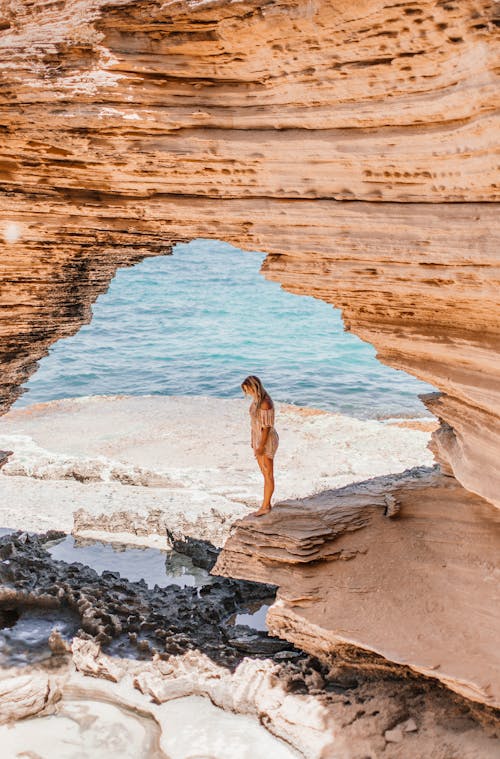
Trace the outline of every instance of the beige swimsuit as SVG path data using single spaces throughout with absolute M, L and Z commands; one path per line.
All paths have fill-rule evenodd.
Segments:
M 257 409 L 255 400 L 253 401 L 249 409 L 251 420 L 251 444 L 254 449 L 258 448 L 260 441 L 262 428 L 269 427 L 269 433 L 264 448 L 264 454 L 270 458 L 274 458 L 274 456 L 279 444 L 279 437 L 274 425 L 274 406 L 270 409 Z

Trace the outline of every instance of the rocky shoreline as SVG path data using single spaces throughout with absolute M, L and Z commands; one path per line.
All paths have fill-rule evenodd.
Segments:
M 181 697 L 207 697 L 227 712 L 249 715 L 309 759 L 493 759 L 499 755 L 500 674 L 498 596 L 500 526 L 500 441 L 498 209 L 499 189 L 496 169 L 498 4 L 490 0 L 416 3 L 192 0 L 129 3 L 117 0 L 4 3 L 0 23 L 3 149 L 0 170 L 2 295 L 0 413 L 7 412 L 52 344 L 90 322 L 92 305 L 119 268 L 171 251 L 174 243 L 208 237 L 267 254 L 260 272 L 293 294 L 312 296 L 341 309 L 345 328 L 374 346 L 379 360 L 435 386 L 424 402 L 440 423 L 431 437 L 437 472 L 423 432 L 333 420 L 322 417 L 287 419 L 288 431 L 303 431 L 280 450 L 288 476 L 277 484 L 278 509 L 265 521 L 244 519 L 261 495 L 260 472 L 234 467 L 250 451 L 243 435 L 234 449 L 224 444 L 229 427 L 213 447 L 200 437 L 200 414 L 194 415 L 184 447 L 176 434 L 157 448 L 159 419 L 153 406 L 122 409 L 121 422 L 131 421 L 124 447 L 103 402 L 78 421 L 69 451 L 64 403 L 58 429 L 52 413 L 32 436 L 25 428 L 29 416 L 5 416 L 0 444 L 0 525 L 43 533 L 52 528 L 82 533 L 168 546 L 167 527 L 179 538 L 202 538 L 223 549 L 216 571 L 280 587 L 268 619 L 269 630 L 288 640 L 283 649 L 264 655 L 240 650 L 216 611 L 233 604 L 244 586 L 219 584 L 200 596 L 166 587 L 159 591 L 50 560 L 41 539 L 29 536 L 3 540 L 6 556 L 1 562 L 4 624 L 13 626 L 29 600 L 58 611 L 64 599 L 78 627 L 70 642 L 52 635 L 53 652 L 45 662 L 0 671 L 0 700 L 6 720 L 50 714 L 79 703 L 92 721 L 111 702 L 122 706 L 135 755 L 172 756 L 168 725 L 182 722 L 168 706 Z M 129 646 L 145 623 L 143 660 L 108 655 L 101 650 L 126 634 Z M 195 638 L 169 627 L 167 601 L 182 631 L 193 614 Z M 154 426 L 153 437 L 133 442 L 138 417 Z M 158 622 L 164 624 L 180 653 L 167 653 Z M 391 475 L 421 467 L 428 472 L 390 483 Z M 0 733 L 2 750 L 21 727 L 18 723 Z M 308 653 L 280 663 L 277 655 L 295 653 L 289 642 Z M 304 451 L 308 451 L 313 480 L 303 472 Z M 211 754 L 226 759 L 229 750 L 219 742 Z M 34 755 L 33 743 L 16 753 Z
M 68 609 L 77 614 L 80 622 L 79 637 L 91 637 L 105 649 L 113 642 L 113 652 L 128 655 L 158 655 L 163 658 L 197 649 L 222 666 L 234 669 L 248 653 L 270 657 L 278 655 L 277 661 L 296 656 L 292 645 L 282 640 L 270 637 L 267 633 L 228 623 L 230 616 L 246 610 L 254 604 L 274 601 L 275 588 L 264 584 L 221 578 L 197 588 L 172 585 L 150 589 L 143 580 L 135 583 L 128 581 L 115 572 L 105 571 L 100 575 L 91 568 L 78 563 L 70 564 L 52 559 L 44 545 L 63 536 L 59 533 L 50 532 L 43 535 L 16 533 L 0 538 L 0 606 L 4 613 L 26 608 L 52 609 L 55 622 L 59 610 Z M 215 562 L 217 551 L 207 543 L 191 540 L 184 545 L 177 539 L 176 550 L 185 548 L 199 564 L 209 569 Z
M 262 478 L 250 448 L 248 404 L 244 399 L 227 399 L 199 396 L 94 396 L 53 401 L 11 411 L 0 419 L 0 448 L 13 451 L 0 472 L 0 524 L 41 532 L 55 528 L 87 537 L 123 533 L 122 542 L 149 541 L 149 545 L 165 545 L 166 530 L 210 541 L 219 548 L 226 542 L 235 520 L 245 517 L 260 505 Z M 335 413 L 277 402 L 276 423 L 281 440 L 275 463 L 275 502 L 309 496 L 313 493 L 432 462 L 432 456 L 427 447 L 430 432 L 396 427 L 374 420 L 361 420 Z
M 364 629 L 368 595 L 360 617 L 358 595 L 363 582 L 357 555 L 375 557 L 380 544 L 382 565 L 391 561 L 387 546 L 410 541 L 415 517 L 420 542 L 425 524 L 421 505 L 442 492 L 455 499 L 454 481 L 425 466 L 401 473 L 401 463 L 422 460 L 428 433 L 280 404 L 282 428 L 285 432 L 281 464 L 289 494 L 311 491 L 324 483 L 308 481 L 322 455 L 331 473 L 330 484 L 353 483 L 300 498 L 283 500 L 267 520 L 248 518 L 248 503 L 233 501 L 228 476 L 239 476 L 239 488 L 255 488 L 252 471 L 233 464 L 247 459 L 246 442 L 238 439 L 244 402 L 201 399 L 141 399 L 112 398 L 48 403 L 7 415 L 2 422 L 6 441 L 29 435 L 44 453 L 27 454 L 21 445 L 4 466 L 0 486 L 7 499 L 14 486 L 18 499 L 8 512 L 16 523 L 70 524 L 77 538 L 172 549 L 207 573 L 194 587 L 129 580 L 109 569 L 98 572 L 89 565 L 54 559 L 51 548 L 65 532 L 16 532 L 0 536 L 0 620 L 5 634 L 0 682 L 0 702 L 9 721 L 72 710 L 73 694 L 84 701 L 94 689 L 121 708 L 132 702 L 134 715 L 182 698 L 204 697 L 223 710 L 256 717 L 269 733 L 289 743 L 299 755 L 313 759 L 383 757 L 426 759 L 444 745 L 443 759 L 494 758 L 499 747 L 500 712 L 452 692 L 434 678 L 446 673 L 419 671 L 396 652 L 397 636 L 391 638 L 392 655 L 387 658 L 365 644 L 377 625 Z M 354 585 L 355 630 L 365 630 L 356 644 L 330 636 L 328 618 L 321 610 L 321 598 L 334 594 L 345 564 Z M 201 440 L 192 435 L 172 448 L 170 433 L 189 407 L 196 425 L 202 403 L 205 424 L 224 407 L 226 428 L 234 429 L 234 446 L 221 437 L 207 456 Z M 46 631 L 46 644 L 39 656 L 19 651 L 9 660 L 7 633 L 23 622 Z M 238 615 L 266 605 L 269 631 L 238 623 Z M 136 484 L 101 479 L 110 468 L 103 455 L 114 456 L 125 477 L 140 475 Z M 331 600 L 338 626 L 349 603 L 349 580 L 340 581 L 342 604 Z M 297 473 L 295 455 L 306 446 L 312 453 Z M 193 486 L 207 489 L 207 502 L 193 500 Z M 132 412 L 133 435 L 121 422 Z M 181 461 L 198 462 L 199 469 L 181 469 Z M 212 506 L 223 491 L 226 502 L 223 508 Z M 32 489 L 33 498 L 23 503 L 26 487 Z M 367 481 L 354 483 L 364 473 L 373 475 Z M 455 514 L 462 507 L 459 500 L 450 507 Z M 182 471 L 182 486 L 171 485 Z M 153 730 L 150 745 L 161 743 Z M 473 529 L 484 529 L 479 519 Z
M 116 683 L 127 682 L 129 690 L 143 694 L 144 705 L 195 695 L 209 696 L 213 703 L 236 712 L 256 715 L 271 733 L 290 742 L 305 758 L 378 756 L 382 750 L 384 757 L 429 757 L 444 740 L 449 756 L 494 758 L 500 732 L 500 714 L 486 707 L 465 701 L 429 679 L 413 674 L 406 667 L 380 666 L 375 657 L 334 657 L 328 664 L 265 632 L 228 624 L 228 616 L 256 601 L 268 599 L 274 588 L 256 583 L 220 578 L 198 589 L 173 586 L 148 588 L 145 582 L 132 583 L 111 572 L 97 573 L 89 567 L 53 560 L 45 547 L 60 536 L 60 532 L 37 535 L 18 532 L 0 537 L 0 620 L 10 625 L 27 609 L 51 609 L 54 624 L 65 607 L 77 615 L 80 628 L 69 641 L 54 631 L 49 638 L 49 655 L 39 663 L 0 669 L 0 700 L 4 722 L 56 711 L 72 689 L 66 683 L 78 681 L 79 695 L 94 687 L 85 676 Z M 175 540 L 175 550 L 184 552 L 206 568 L 212 567 L 219 551 L 204 540 Z M 115 704 L 127 704 L 127 699 L 118 688 L 113 697 Z M 34 696 L 44 686 L 45 698 Z

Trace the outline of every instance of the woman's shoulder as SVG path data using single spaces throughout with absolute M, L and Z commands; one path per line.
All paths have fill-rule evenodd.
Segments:
M 260 407 L 261 409 L 265 410 L 269 410 L 274 408 L 274 405 L 272 400 L 270 396 L 265 396 L 262 401 Z

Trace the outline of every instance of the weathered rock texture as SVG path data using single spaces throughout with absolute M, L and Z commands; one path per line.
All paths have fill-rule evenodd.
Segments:
M 234 534 L 226 543 L 213 571 L 260 581 L 270 578 L 279 586 L 278 599 L 267 614 L 269 630 L 324 660 L 362 666 L 365 657 L 373 670 L 387 671 L 395 661 L 440 681 L 467 698 L 500 707 L 500 633 L 499 598 L 500 513 L 482 499 L 468 495 L 453 479 L 423 468 L 400 476 L 379 478 L 302 500 L 282 503 L 267 517 L 239 520 Z M 386 518 L 388 507 L 399 513 L 396 519 Z
M 268 253 L 263 272 L 294 293 L 314 295 L 342 308 L 346 326 L 376 347 L 381 360 L 434 384 L 442 394 L 427 401 L 443 422 L 433 444 L 439 461 L 468 489 L 500 506 L 499 290 L 498 177 L 494 151 L 498 132 L 497 3 L 480 0 L 437 0 L 391 3 L 386 0 L 257 0 L 253 2 L 80 0 L 20 2 L 3 0 L 0 4 L 0 198 L 2 217 L 0 354 L 2 405 L 6 410 L 51 344 L 91 319 L 91 302 L 106 289 L 117 267 L 168 252 L 175 241 L 209 236 Z M 498 649 L 491 646 L 497 625 L 493 550 L 498 514 L 450 481 L 440 480 L 403 502 L 401 522 L 385 520 L 371 503 L 316 521 L 310 533 L 311 513 L 302 510 L 295 537 L 278 525 L 270 538 L 262 521 L 251 532 L 240 527 L 224 555 L 223 569 L 247 577 L 262 570 L 280 584 L 280 601 L 270 615 L 270 628 L 327 658 L 351 643 L 439 678 L 468 697 L 498 705 Z M 290 565 L 307 559 L 304 570 L 290 574 Z M 253 566 L 246 555 L 245 540 L 252 541 Z
M 389 3 L 385 0 L 339 0 L 226 2 L 193 0 L 159 4 L 145 0 L 63 0 L 56 4 L 2 0 L 0 7 L 0 127 L 1 131 L 0 186 L 4 247 L 0 260 L 2 318 L 0 340 L 2 407 L 7 408 L 52 342 L 75 331 L 91 317 L 90 305 L 107 287 L 116 267 L 133 264 L 143 256 L 167 253 L 174 241 L 210 236 L 268 252 L 263 273 L 293 292 L 314 295 L 342 308 L 347 327 L 376 346 L 381 360 L 433 383 L 444 393 L 429 404 L 444 423 L 434 442 L 437 457 L 467 488 L 500 505 L 500 481 L 496 464 L 500 443 L 498 346 L 500 333 L 498 235 L 495 206 L 499 194 L 495 150 L 497 132 L 497 3 L 478 0 Z
M 81 626 L 81 635 L 91 636 L 104 645 L 113 644 L 115 652 L 133 651 L 148 655 L 156 652 L 165 657 L 195 648 L 202 651 L 222 665 L 234 668 L 249 651 L 255 656 L 271 657 L 280 651 L 281 659 L 294 658 L 298 653 L 290 651 L 290 645 L 259 631 L 234 623 L 232 616 L 268 602 L 274 595 L 274 588 L 267 585 L 224 579 L 206 583 L 200 587 L 170 585 L 148 589 L 146 581 L 130 582 L 115 572 L 104 572 L 102 576 L 92 569 L 77 562 L 70 564 L 52 559 L 43 546 L 56 532 L 41 537 L 19 533 L 0 537 L 0 612 L 14 612 L 18 609 L 51 609 L 55 618 L 66 610 L 71 611 Z M 213 545 L 191 540 L 184 546 L 177 541 L 175 545 L 210 566 L 215 562 Z M 9 659 L 9 646 L 4 644 L 1 659 Z
M 25 717 L 64 714 L 65 704 L 111 703 L 123 710 L 118 729 L 121 736 L 134 716 L 148 720 L 146 735 L 161 733 L 159 742 L 168 757 L 172 754 L 162 743 L 168 735 L 171 743 L 174 722 L 166 705 L 173 700 L 195 695 L 209 698 L 212 703 L 229 712 L 255 717 L 270 732 L 293 746 L 304 759 L 359 759 L 383 754 L 388 759 L 441 757 L 449 759 L 494 759 L 498 756 L 500 719 L 489 710 L 468 705 L 424 679 L 384 678 L 361 681 L 331 679 L 326 671 L 321 675 L 309 662 L 278 664 L 268 660 L 244 659 L 232 673 L 196 650 L 167 660 L 139 661 L 113 658 L 103 654 L 96 642 L 75 637 L 65 654 L 55 654 L 43 665 L 5 670 L 0 673 L 0 724 L 5 723 L 15 732 L 14 721 Z M 158 757 L 149 747 L 139 755 Z

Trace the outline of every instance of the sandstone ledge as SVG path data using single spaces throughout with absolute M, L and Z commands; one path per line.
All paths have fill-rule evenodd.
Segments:
M 268 253 L 263 272 L 294 293 L 317 296 L 342 309 L 346 326 L 376 347 L 380 360 L 433 383 L 444 395 L 429 402 L 443 423 L 433 443 L 440 463 L 467 488 L 499 506 L 500 342 L 498 211 L 490 202 L 497 200 L 497 3 L 484 1 L 385 4 L 383 0 L 295 2 L 123 2 L 119 0 L 63 0 L 56 9 L 44 3 L 3 5 L 0 30 L 2 88 L 1 115 L 0 209 L 5 247 L 0 258 L 3 318 L 0 326 L 1 406 L 6 410 L 51 344 L 90 320 L 93 300 L 106 289 L 117 267 L 134 264 L 144 256 L 167 253 L 175 241 L 209 236 Z M 269 621 L 291 637 L 309 636 L 307 645 L 325 656 L 342 640 L 433 675 L 470 697 L 498 704 L 498 653 L 491 643 L 498 634 L 494 575 L 498 513 L 448 480 L 438 478 L 417 488 L 392 491 L 403 505 L 400 521 L 383 521 L 381 492 L 343 516 L 342 532 L 330 546 L 336 518 L 323 516 L 306 537 L 283 534 L 282 523 L 264 541 L 265 524 L 235 534 L 227 545 L 220 571 L 269 574 L 280 580 L 281 598 Z M 245 540 L 264 545 L 251 561 Z
M 384 657 L 377 666 L 390 668 L 392 661 L 439 680 L 465 697 L 500 707 L 500 679 L 498 593 L 500 522 L 498 511 L 481 499 L 468 495 L 452 478 L 423 470 L 406 477 L 381 478 L 314 496 L 302 502 L 287 502 L 278 505 L 269 517 L 241 519 L 222 552 L 213 572 L 254 580 L 272 582 L 279 586 L 278 599 L 268 613 L 269 630 L 324 660 L 332 663 L 354 647 Z M 384 517 L 388 494 L 398 503 L 401 512 L 396 520 Z
M 499 505 L 500 481 L 493 461 L 499 446 L 499 305 L 498 214 L 491 202 L 498 200 L 497 143 L 497 4 L 488 0 L 387 4 L 382 0 L 300 3 L 290 0 L 226 2 L 179 1 L 161 5 L 145 0 L 129 4 L 120 0 L 62 0 L 56 11 L 42 2 L 1 7 L 0 46 L 2 155 L 0 165 L 0 226 L 8 254 L 0 257 L 2 296 L 0 408 L 6 410 L 51 344 L 91 319 L 91 303 L 106 289 L 117 267 L 135 264 L 144 256 L 167 253 L 175 242 L 205 235 L 269 253 L 263 272 L 293 292 L 319 297 L 341 308 L 348 328 L 376 346 L 380 360 L 433 383 L 443 394 L 437 408 L 445 433 L 436 437 L 436 454 L 464 486 Z

